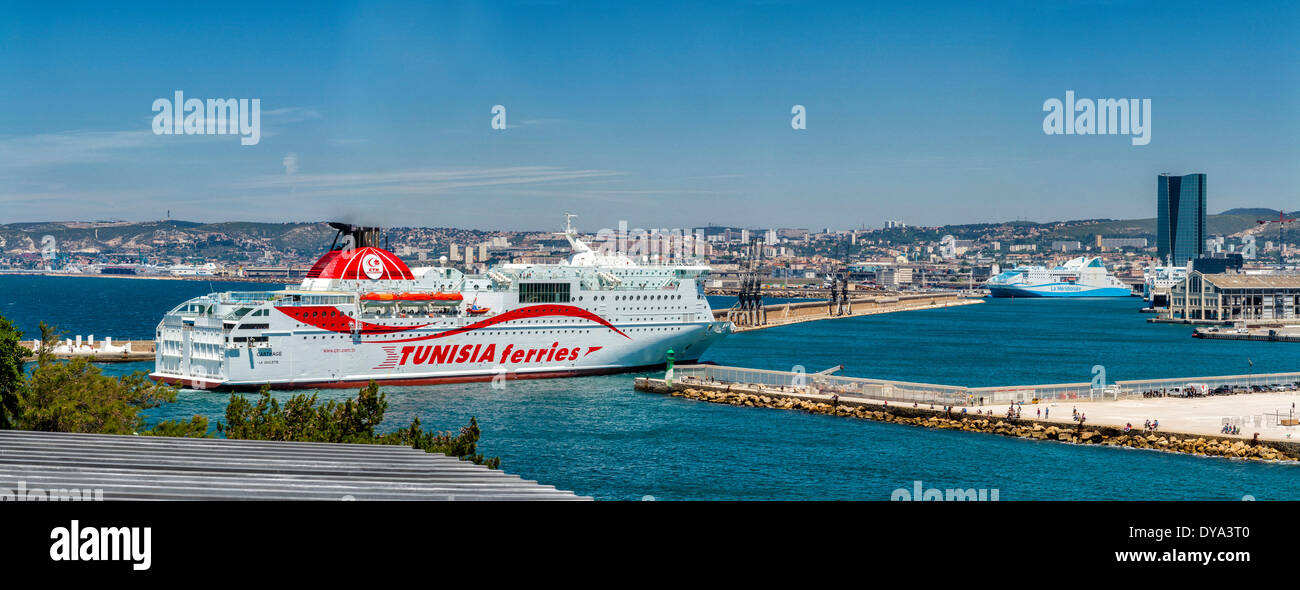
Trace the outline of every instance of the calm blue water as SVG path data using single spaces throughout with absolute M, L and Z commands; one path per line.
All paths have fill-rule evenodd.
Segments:
M 504 391 L 477 384 L 385 389 L 390 403 L 387 424 L 395 429 L 417 415 L 428 428 L 456 429 L 476 415 L 483 430 L 482 451 L 502 457 L 506 471 L 601 499 L 824 499 L 886 500 L 892 491 L 920 479 L 926 487 L 997 488 L 1002 499 L 1239 499 L 1248 493 L 1259 499 L 1294 499 L 1299 468 L 1122 449 L 1086 447 L 917 428 L 783 411 L 737 408 L 634 392 L 631 374 L 559 380 L 510 382 Z M 1089 381 L 1093 364 L 1106 365 L 1109 380 L 1300 370 L 1300 348 L 1282 343 L 1196 340 L 1187 327 L 1146 324 L 1138 300 L 1035 300 L 1015 299 L 970 306 L 809 323 L 731 336 L 705 356 L 716 363 L 779 369 L 802 363 L 810 372 L 843 363 L 847 375 L 969 385 Z M 159 316 L 183 298 L 209 291 L 208 283 L 161 281 L 0 276 L 0 312 L 29 330 L 42 318 L 79 333 L 148 339 Z M 156 418 L 184 418 L 196 413 L 219 419 L 228 395 L 183 391 L 178 402 L 154 411 Z M 110 374 L 151 369 L 150 363 L 104 366 Z M 322 398 L 342 398 L 355 392 L 325 390 Z M 248 284 L 212 284 L 217 289 L 249 289 Z

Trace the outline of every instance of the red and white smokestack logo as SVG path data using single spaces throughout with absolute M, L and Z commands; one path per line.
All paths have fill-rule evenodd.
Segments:
M 373 280 L 379 280 L 383 275 L 384 268 L 382 260 L 376 254 L 370 253 L 362 257 L 361 266 L 366 276 Z

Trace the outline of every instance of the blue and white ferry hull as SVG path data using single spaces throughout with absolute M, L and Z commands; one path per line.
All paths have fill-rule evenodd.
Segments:
M 1093 287 L 1084 285 L 1065 283 L 1051 283 L 1038 285 L 987 285 L 991 297 L 1000 297 L 1004 298 L 1017 297 L 1125 297 L 1133 295 L 1131 290 L 1118 287 Z

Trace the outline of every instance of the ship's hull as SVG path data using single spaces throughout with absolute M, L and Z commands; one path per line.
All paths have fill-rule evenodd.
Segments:
M 1001 298 L 1024 297 L 1126 297 L 1132 294 L 1131 290 L 1120 287 L 1096 287 L 1085 285 L 1066 283 L 1053 283 L 1040 285 L 987 285 L 991 296 Z
M 546 370 L 524 373 L 503 373 L 499 378 L 496 373 L 473 374 L 446 376 L 376 378 L 351 380 L 295 381 L 272 383 L 232 383 L 154 374 L 150 376 L 155 380 L 167 384 L 195 390 L 233 391 L 257 391 L 266 384 L 277 390 L 300 389 L 332 389 L 364 387 L 373 381 L 382 386 L 423 386 L 483 382 L 499 380 L 547 379 L 597 376 L 657 370 L 665 368 L 666 362 L 644 366 Z M 699 359 L 683 359 L 675 361 L 680 364 L 694 364 Z

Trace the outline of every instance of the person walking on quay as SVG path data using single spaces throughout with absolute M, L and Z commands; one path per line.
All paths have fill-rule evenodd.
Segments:
M 1044 418 L 1049 420 L 1050 416 L 1050 407 L 1044 409 Z
M 1037 411 L 1037 415 L 1040 420 L 1042 417 L 1042 408 L 1038 408 Z

